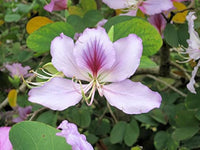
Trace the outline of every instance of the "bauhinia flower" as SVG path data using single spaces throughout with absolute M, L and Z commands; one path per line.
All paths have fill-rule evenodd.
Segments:
M 194 12 L 190 12 L 186 18 L 188 22 L 188 30 L 190 37 L 187 41 L 188 45 L 188 48 L 186 49 L 186 53 L 188 53 L 190 58 L 189 60 L 193 60 L 197 61 L 198 59 L 198 62 L 196 66 L 195 66 L 193 71 L 192 72 L 192 76 L 189 83 L 188 82 L 187 87 L 192 93 L 196 93 L 194 86 L 195 85 L 195 81 L 194 79 L 198 70 L 198 69 L 200 66 L 200 39 L 198 34 L 194 29 L 194 20 L 197 18 L 194 16 Z
M 139 82 L 133 82 L 127 78 L 133 75 L 139 65 L 143 48 L 141 39 L 133 33 L 112 43 L 109 38 L 104 28 L 98 27 L 94 29 L 86 29 L 81 35 L 75 43 L 70 37 L 66 36 L 62 33 L 51 42 L 51 47 L 52 63 L 58 71 L 62 72 L 68 78 L 55 77 L 41 86 L 36 88 L 32 88 L 29 93 L 29 101 L 43 105 L 54 110 L 63 110 L 78 103 L 83 98 L 88 105 L 92 105 L 96 91 L 98 91 L 99 95 L 105 97 L 110 105 L 114 106 L 128 114 L 134 114 L 145 113 L 160 106 L 161 100 L 159 93 L 151 91 L 149 88 Z
M 76 125 L 72 123 L 70 123 L 66 120 L 65 120 L 57 127 L 60 129 L 61 129 L 63 130 L 55 135 L 60 136 L 61 136 L 65 138 L 67 143 L 72 146 L 72 150 L 93 150 L 93 149 L 92 145 L 89 142 L 88 143 L 84 134 L 80 134 L 78 131 L 78 129 Z
M 0 127 L 0 149 L 3 150 L 12 150 L 12 145 L 9 139 L 9 132 L 11 128 L 12 127 Z
M 144 14 L 151 15 L 157 14 L 163 12 L 161 11 L 166 11 L 172 8 L 173 6 L 173 4 L 171 0 L 138 0 L 104 0 L 102 1 L 110 7 L 110 8 L 117 9 L 127 9 L 128 7 L 129 14 L 134 14 L 135 16 L 138 9 L 139 8 Z
M 44 6 L 44 9 L 49 12 L 55 11 L 59 11 L 62 10 L 67 9 L 67 0 L 50 0 L 52 1 L 48 4 Z
M 10 76 L 14 77 L 13 78 L 17 77 L 21 78 L 22 77 L 29 77 L 31 74 L 28 73 L 28 70 L 30 70 L 30 67 L 28 66 L 23 67 L 22 64 L 18 63 L 12 63 L 14 64 L 9 65 L 11 64 L 6 64 L 4 65 L 6 69 L 10 72 Z

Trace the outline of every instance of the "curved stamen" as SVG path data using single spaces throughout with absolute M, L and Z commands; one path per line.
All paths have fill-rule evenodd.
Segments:
M 53 77 L 51 77 L 45 76 L 36 72 L 32 70 L 29 72 L 36 74 L 34 75 L 38 75 L 36 76 L 42 79 L 49 79 Z
M 97 79 L 96 81 L 97 89 L 100 96 L 102 97 L 103 95 L 103 93 L 101 85 L 99 83 Z

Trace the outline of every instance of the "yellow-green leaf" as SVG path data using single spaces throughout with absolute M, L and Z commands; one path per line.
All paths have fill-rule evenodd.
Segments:
M 11 89 L 8 95 L 8 100 L 9 104 L 11 107 L 15 107 L 17 104 L 17 90 L 16 89 L 12 89 L 12 91 Z
M 36 17 L 35 17 L 30 20 L 29 21 L 26 26 L 26 29 L 29 34 L 30 34 L 35 31 L 39 29 L 41 27 L 45 25 L 53 22 L 53 21 L 46 17 L 38 16 Z

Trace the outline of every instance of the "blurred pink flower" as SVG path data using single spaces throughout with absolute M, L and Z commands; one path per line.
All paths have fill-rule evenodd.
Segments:
M 19 116 L 19 117 L 13 119 L 13 122 L 17 122 L 15 123 L 23 121 L 27 119 L 27 115 L 31 113 L 32 109 L 32 106 L 28 106 L 23 108 L 24 107 L 19 107 L 18 105 L 17 109 Z
M 62 129 L 63 130 L 55 135 L 60 136 L 61 136 L 65 138 L 67 143 L 72 146 L 72 150 L 93 150 L 93 149 L 92 145 L 89 142 L 88 143 L 84 134 L 80 134 L 78 131 L 78 129 L 76 125 L 72 123 L 70 123 L 66 120 L 64 120 L 58 127 L 58 129 Z
M 188 30 L 190 37 L 187 41 L 188 45 L 188 48 L 186 49 L 186 53 L 188 53 L 190 58 L 189 60 L 197 60 L 199 61 L 192 72 L 192 76 L 189 83 L 188 82 L 187 87 L 192 93 L 196 93 L 194 86 L 195 82 L 194 78 L 195 78 L 197 72 L 199 67 L 200 67 L 200 39 L 198 34 L 194 29 L 194 20 L 196 19 L 196 15 L 195 17 L 194 12 L 190 12 L 187 16 L 186 18 L 188 22 Z
M 96 90 L 100 96 L 106 96 L 107 102 L 128 114 L 134 114 L 145 113 L 160 106 L 161 102 L 161 96 L 156 92 L 151 91 L 148 87 L 138 82 L 133 82 L 127 78 L 133 75 L 140 63 L 143 48 L 141 39 L 133 33 L 112 43 L 105 30 L 105 29 L 98 27 L 94 29 L 87 28 L 74 44 L 74 40 L 62 33 L 52 41 L 51 46 L 52 63 L 56 69 L 64 74 L 68 79 L 59 77 L 55 77 L 40 87 L 32 88 L 29 93 L 29 101 L 40 104 L 55 110 L 63 110 L 78 103 L 83 98 L 88 105 L 92 105 Z M 88 84 L 82 84 L 82 80 Z M 70 77 L 73 80 L 69 80 Z
M 23 76 L 24 77 L 28 77 L 32 75 L 33 74 L 29 74 L 28 71 L 29 69 L 30 71 L 30 67 L 28 66 L 23 67 L 22 64 L 18 63 L 12 63 L 14 64 L 9 65 L 11 64 L 6 64 L 4 65 L 6 69 L 10 72 L 10 75 L 14 78 L 16 76 L 20 78 Z
M 55 11 L 59 11 L 62 10 L 67 9 L 67 0 L 50 0 L 52 1 L 48 4 L 44 6 L 44 9 L 49 12 Z
M 130 13 L 135 15 L 138 8 L 145 14 L 150 15 L 152 15 L 160 13 L 163 11 L 166 11 L 173 7 L 173 4 L 171 0 L 138 0 L 104 0 L 102 1 L 110 7 L 110 8 L 117 9 L 123 9 L 128 8 L 130 12 L 131 10 L 132 12 L 133 13 Z M 131 15 L 130 14 L 126 14 L 129 15 Z
M 0 127 L 0 150 L 12 150 L 12 146 L 10 141 L 9 138 L 9 132 L 11 128 L 12 127 Z

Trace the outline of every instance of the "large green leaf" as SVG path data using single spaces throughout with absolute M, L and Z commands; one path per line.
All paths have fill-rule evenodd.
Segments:
M 27 40 L 27 46 L 34 51 L 38 53 L 44 53 L 50 50 L 50 46 L 51 42 L 55 37 L 61 35 L 59 34 L 63 33 L 68 36 L 73 38 L 75 33 L 74 29 L 73 28 L 70 24 L 62 22 L 57 22 L 49 24 L 48 24 L 42 27 L 31 34 L 29 36 Z
M 179 43 L 178 42 L 178 35 L 176 26 L 172 24 L 167 24 L 165 29 L 164 32 L 164 38 L 168 44 L 172 47 L 177 47 Z
M 139 68 L 151 68 L 158 67 L 158 65 L 148 57 L 146 56 L 142 56 L 140 62 Z
M 117 20 L 113 20 L 113 24 L 109 21 L 105 26 L 105 27 L 108 32 L 110 28 L 114 23 L 114 41 L 127 36 L 132 33 L 133 33 L 139 36 L 143 41 L 143 55 L 150 56 L 154 54 L 159 50 L 162 45 L 162 39 L 158 31 L 148 22 L 143 19 L 135 17 L 132 17 L 132 20 L 130 17 L 124 16 L 123 18 L 123 16 L 119 18 L 123 21 L 119 22 Z
M 60 132 L 60 131 L 50 126 L 43 123 L 31 121 L 23 121 L 25 122 L 21 122 L 13 126 L 10 131 L 9 136 L 11 142 L 13 146 L 13 149 L 18 150 L 63 150 L 63 149 L 67 150 L 71 150 L 71 146 L 67 144 L 65 138 L 58 136 L 56 136 L 56 133 Z

